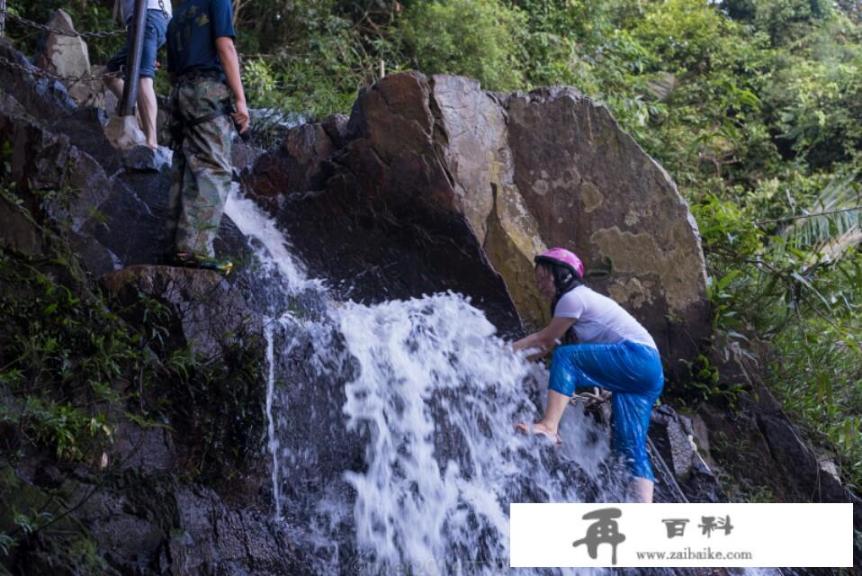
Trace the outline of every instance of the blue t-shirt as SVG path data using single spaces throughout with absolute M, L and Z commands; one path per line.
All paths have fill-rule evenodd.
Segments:
M 236 37 L 232 22 L 232 10 L 230 0 L 183 0 L 175 9 L 167 31 L 168 72 L 173 76 L 179 76 L 192 71 L 223 71 L 216 49 L 215 40 L 220 37 Z

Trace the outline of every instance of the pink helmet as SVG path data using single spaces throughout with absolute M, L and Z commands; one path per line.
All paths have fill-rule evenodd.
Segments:
M 543 263 L 547 263 L 553 265 L 562 266 L 570 270 L 577 278 L 583 280 L 585 269 L 583 264 L 579 257 L 569 250 L 559 247 L 554 247 L 535 257 L 534 261 L 536 264 Z

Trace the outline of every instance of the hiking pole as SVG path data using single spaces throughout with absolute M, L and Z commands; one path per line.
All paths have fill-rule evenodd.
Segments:
M 136 0 L 132 24 L 133 44 L 127 58 L 126 75 L 123 93 L 119 112 L 119 116 L 133 116 L 134 108 L 137 97 L 145 27 L 147 0 Z

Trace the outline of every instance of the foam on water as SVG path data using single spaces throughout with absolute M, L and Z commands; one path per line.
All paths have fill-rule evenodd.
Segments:
M 337 310 L 337 319 L 350 352 L 362 366 L 360 377 L 347 385 L 346 413 L 350 427 L 370 426 L 372 439 L 366 451 L 367 473 L 345 475 L 357 494 L 354 510 L 358 543 L 384 572 L 407 565 L 424 574 L 497 573 L 508 564 L 508 504 L 533 493 L 545 501 L 581 501 L 577 486 L 543 465 L 537 440 L 514 434 L 513 422 L 533 419 L 538 415 L 529 395 L 530 388 L 547 379 L 545 370 L 512 351 L 511 346 L 495 337 L 495 329 L 467 299 L 455 294 L 443 294 L 407 301 L 391 301 L 371 307 L 352 303 Z M 582 444 L 581 449 L 561 456 L 583 458 L 593 470 L 608 454 L 607 440 Z M 574 409 L 567 419 L 567 430 L 590 428 L 585 421 L 573 426 Z

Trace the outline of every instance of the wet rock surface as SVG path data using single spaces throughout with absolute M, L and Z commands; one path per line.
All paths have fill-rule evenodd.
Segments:
M 664 484 L 670 495 L 669 501 L 712 502 L 726 501 L 726 496 L 723 492 L 715 472 L 708 466 L 694 442 L 691 420 L 687 417 L 678 414 L 668 405 L 663 405 L 653 410 L 650 426 L 650 436 L 658 453 L 652 457 L 658 461 L 657 455 L 661 460 L 662 468 L 667 467 L 658 477 L 660 483 Z
M 76 471 L 55 470 L 68 478 L 61 487 L 74 504 L 74 525 L 65 520 L 59 526 L 70 531 L 85 528 L 99 548 L 101 558 L 96 567 L 83 567 L 85 573 L 110 575 L 155 574 L 191 576 L 252 574 L 270 576 L 313 574 L 311 566 L 296 548 L 283 523 L 275 522 L 269 511 L 227 504 L 222 496 L 207 487 L 183 485 L 170 472 L 141 474 L 141 469 L 109 470 L 96 475 L 80 468 Z M 31 539 L 23 549 L 16 550 L 16 555 L 26 574 L 77 574 L 74 551 L 52 550 L 49 543 Z M 34 498 L 44 498 L 47 490 L 58 490 L 47 483 L 44 473 L 28 476 L 28 470 L 19 470 L 19 475 L 29 481 L 29 490 Z
M 171 338 L 181 338 L 171 346 L 180 349 L 187 346 L 196 354 L 209 359 L 223 357 L 225 347 L 243 345 L 243 336 L 262 333 L 262 318 L 250 309 L 242 293 L 228 282 L 218 272 L 163 266 L 147 266 L 140 265 L 127 267 L 117 272 L 107 273 L 100 281 L 118 304 L 128 307 L 137 303 L 140 294 L 153 298 L 169 307 L 180 324 L 171 333 Z
M 433 115 L 428 105 L 431 89 L 420 74 L 396 75 L 363 91 L 345 128 L 343 119 L 331 119 L 289 130 L 281 150 L 261 158 L 247 181 L 248 189 L 275 213 L 281 226 L 288 232 L 292 244 L 313 275 L 329 278 L 339 296 L 371 303 L 451 290 L 469 295 L 503 333 L 517 334 L 522 326 L 502 277 L 494 270 L 465 217 L 451 209 L 455 193 L 439 149 Z

